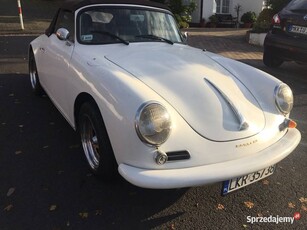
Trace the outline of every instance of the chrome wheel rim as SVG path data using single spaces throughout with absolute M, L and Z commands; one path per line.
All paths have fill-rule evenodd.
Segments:
M 31 84 L 33 89 L 35 89 L 37 85 L 37 71 L 34 59 L 33 57 L 30 64 L 30 72 L 29 70 Z
M 80 129 L 81 135 L 81 140 L 85 155 L 90 166 L 93 170 L 97 170 L 98 166 L 99 168 L 100 160 L 99 147 L 98 138 L 94 127 L 89 117 L 87 116 L 86 115 L 81 125 L 81 131 Z

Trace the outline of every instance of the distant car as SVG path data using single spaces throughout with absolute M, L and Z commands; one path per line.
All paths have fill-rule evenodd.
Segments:
M 272 28 L 268 33 L 265 39 L 264 44 L 264 48 L 263 61 L 266 66 L 271 67 L 278 67 L 285 61 L 294 61 L 300 64 L 307 64 L 307 0 L 292 0 L 285 8 L 273 17 L 272 22 Z
M 46 33 L 32 41 L 29 47 L 29 68 L 31 84 L 35 93 L 40 94 L 44 90 L 72 127 L 80 132 L 82 144 L 86 158 L 92 172 L 110 180 L 118 171 L 127 180 L 137 186 L 148 188 L 175 188 L 195 186 L 224 181 L 223 192 L 228 193 L 272 174 L 276 164 L 291 153 L 302 139 L 300 133 L 295 127 L 295 122 L 288 118 L 293 105 L 292 91 L 287 85 L 267 74 L 242 63 L 208 52 L 188 46 L 184 42 L 184 37 L 179 31 L 173 15 L 166 6 L 149 1 L 93 0 L 86 0 L 76 3 L 71 1 L 61 7 Z

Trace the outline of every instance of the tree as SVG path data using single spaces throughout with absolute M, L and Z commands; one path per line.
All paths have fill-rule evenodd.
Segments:
M 291 0 L 267 0 L 266 2 L 267 6 L 268 6 L 273 9 L 274 13 L 277 13 L 278 12 L 288 4 Z
M 254 23 L 252 32 L 259 33 L 267 33 L 269 30 L 271 26 L 271 23 L 273 15 L 275 14 L 271 8 L 266 8 L 261 11 L 255 23 Z

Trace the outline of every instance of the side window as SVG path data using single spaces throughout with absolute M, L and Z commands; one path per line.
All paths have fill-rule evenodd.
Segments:
M 59 28 L 64 28 L 68 30 L 70 34 L 69 36 L 69 40 L 72 41 L 74 41 L 74 33 L 75 35 L 74 26 L 74 14 L 72 12 L 66 11 L 61 11 L 59 14 L 59 16 L 56 23 L 55 30 L 54 29 L 55 33 Z

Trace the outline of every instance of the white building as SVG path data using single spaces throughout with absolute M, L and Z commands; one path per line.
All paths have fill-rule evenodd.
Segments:
M 214 14 L 216 13 L 223 14 L 230 14 L 234 17 L 238 16 L 235 10 L 235 6 L 238 4 L 241 5 L 241 10 L 239 16 L 240 18 L 244 12 L 252 11 L 255 12 L 258 16 L 259 14 L 265 6 L 265 0 L 195 0 L 197 7 L 195 11 L 193 12 L 192 17 L 192 23 L 199 23 L 202 18 L 207 22 L 209 21 L 209 17 Z

